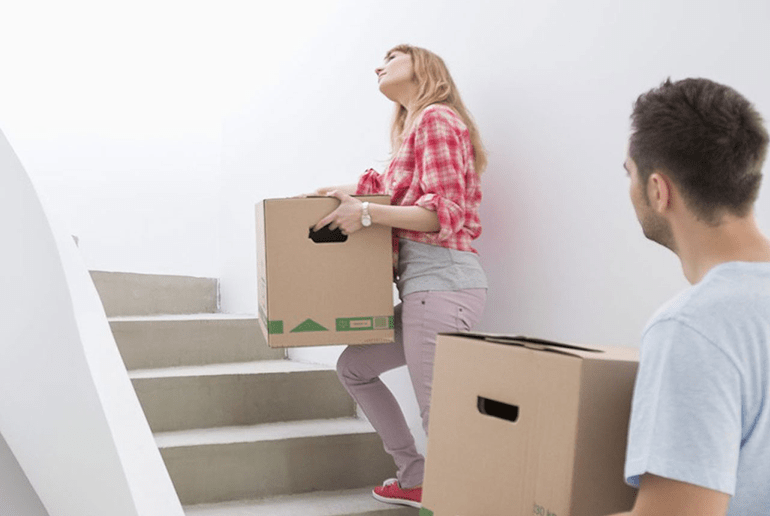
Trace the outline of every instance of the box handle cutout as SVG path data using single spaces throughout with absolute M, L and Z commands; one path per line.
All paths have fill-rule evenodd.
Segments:
M 519 414 L 519 407 L 502 402 L 479 396 L 477 398 L 477 408 L 481 414 L 505 420 L 514 423 L 518 422 Z
M 348 237 L 347 235 L 343 234 L 340 228 L 333 230 L 329 229 L 330 224 L 328 224 L 317 231 L 313 231 L 313 227 L 310 228 L 308 237 L 315 243 L 343 243 L 347 241 Z

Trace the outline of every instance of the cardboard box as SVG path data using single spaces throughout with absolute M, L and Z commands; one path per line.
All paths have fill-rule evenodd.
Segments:
M 625 485 L 623 477 L 628 423 L 638 360 L 638 349 L 618 347 L 579 347 L 533 339 L 472 334 L 439 335 L 437 346 L 426 467 L 421 516 L 597 516 L 630 510 L 637 491 Z
M 269 347 L 287 347 L 392 342 L 394 337 L 393 309 L 392 237 L 390 227 L 374 225 L 347 236 L 338 233 L 328 242 L 329 232 L 311 233 L 312 226 L 339 206 L 339 200 L 331 197 L 264 199 L 256 208 L 258 289 L 260 325 Z M 390 204 L 389 196 L 363 196 L 359 198 L 373 203 Z

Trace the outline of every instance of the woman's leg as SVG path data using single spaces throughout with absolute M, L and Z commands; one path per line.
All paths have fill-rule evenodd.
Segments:
M 418 292 L 404 297 L 402 318 L 404 350 L 406 360 L 420 410 L 424 431 L 428 433 L 436 338 L 438 333 L 468 331 L 478 322 L 482 314 L 486 298 L 486 288 L 455 291 Z M 407 485 L 417 485 L 423 482 L 421 478 L 415 482 Z
M 395 342 L 347 347 L 340 357 L 337 364 L 337 373 L 343 385 L 360 407 L 382 439 L 385 450 L 393 457 L 397 467 L 397 478 L 402 485 L 411 486 L 410 482 L 421 483 L 424 466 L 424 459 L 417 451 L 413 437 L 397 401 L 385 384 L 379 378 L 380 374 L 406 364 L 402 339 L 402 314 L 401 305 L 397 305 L 394 313 L 395 329 Z
M 395 343 L 391 343 L 348 347 L 340 357 L 337 366 L 338 375 L 344 386 L 362 409 L 382 439 L 386 451 L 393 457 L 398 469 L 397 477 L 402 488 L 410 488 L 421 484 L 424 474 L 424 459 L 417 451 L 412 434 L 407 425 L 400 407 L 390 391 L 379 378 L 382 373 L 407 364 L 420 410 L 424 428 L 427 434 L 436 337 L 439 332 L 468 331 L 477 323 L 482 313 L 486 297 L 486 289 L 438 292 L 419 292 L 405 296 L 403 302 L 396 307 Z

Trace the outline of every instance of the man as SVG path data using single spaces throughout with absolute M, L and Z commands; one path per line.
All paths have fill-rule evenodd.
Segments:
M 673 251 L 680 258 L 684 274 L 692 286 L 659 309 L 644 330 L 630 423 L 625 472 L 627 483 L 640 488 L 631 516 L 757 516 L 770 514 L 770 242 L 758 229 L 753 211 L 768 142 L 768 133 L 756 109 L 734 89 L 703 79 L 688 79 L 676 82 L 669 81 L 639 97 L 634 106 L 628 156 L 624 165 L 630 179 L 630 197 L 645 236 Z

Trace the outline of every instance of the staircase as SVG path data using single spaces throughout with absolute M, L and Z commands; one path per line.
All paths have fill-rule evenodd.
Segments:
M 218 313 L 218 284 L 212 279 L 93 271 L 91 275 L 100 294 L 119 349 L 155 438 L 187 516 L 275 516 L 292 515 L 315 516 L 415 516 L 418 509 L 383 504 L 370 497 L 371 487 L 394 475 L 395 467 L 369 423 L 356 418 L 356 406 L 344 390 L 331 367 L 298 363 L 286 359 L 284 350 L 268 348 L 261 336 L 256 317 Z

